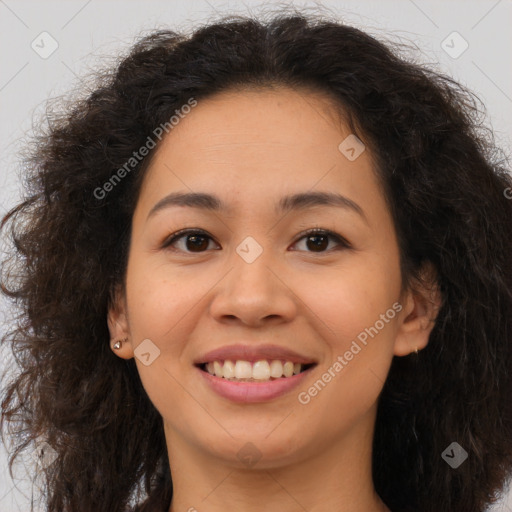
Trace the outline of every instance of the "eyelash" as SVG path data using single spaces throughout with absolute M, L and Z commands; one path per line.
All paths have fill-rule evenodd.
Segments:
M 327 236 L 333 239 L 343 248 L 350 249 L 351 245 L 340 235 L 332 231 L 318 228 L 313 228 L 299 233 L 299 238 L 293 243 L 295 244 L 308 236 L 316 235 Z M 169 249 L 174 251 L 178 251 L 178 249 L 172 248 L 171 245 L 188 234 L 192 234 L 213 239 L 208 233 L 200 229 L 188 228 L 176 232 L 166 238 L 162 245 L 161 249 Z M 333 249 L 316 253 L 313 251 L 306 251 L 315 254 L 323 254 L 330 253 Z M 196 253 L 187 251 L 186 254 L 201 254 L 207 251 L 201 251 Z

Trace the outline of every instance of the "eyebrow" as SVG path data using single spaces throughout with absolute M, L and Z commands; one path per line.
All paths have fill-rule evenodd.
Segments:
M 349 198 L 337 193 L 316 191 L 318 192 L 310 192 L 298 193 L 282 197 L 276 205 L 275 210 L 276 215 L 287 213 L 293 210 L 304 210 L 312 207 L 321 206 L 336 207 L 351 210 L 359 215 L 367 222 L 367 219 L 361 207 Z M 222 211 L 226 212 L 230 212 L 231 208 L 218 197 L 211 194 L 198 192 L 190 193 L 175 192 L 166 196 L 156 203 L 148 214 L 147 220 L 158 212 L 168 208 L 177 206 L 194 208 L 218 212 Z

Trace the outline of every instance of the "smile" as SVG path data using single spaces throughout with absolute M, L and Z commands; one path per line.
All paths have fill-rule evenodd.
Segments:
M 248 361 L 240 360 L 234 361 L 228 360 L 224 361 L 214 361 L 197 365 L 196 367 L 212 391 L 224 398 L 239 403 L 251 403 L 271 401 L 289 392 L 296 387 L 309 375 L 316 364 L 304 364 L 278 360 L 262 360 L 252 363 Z
M 233 361 L 229 360 L 223 361 L 212 361 L 199 366 L 211 375 L 234 381 L 267 381 L 282 378 L 289 378 L 302 372 L 314 365 L 308 364 L 295 363 L 291 361 L 273 360 L 261 360 L 254 362 L 243 360 Z

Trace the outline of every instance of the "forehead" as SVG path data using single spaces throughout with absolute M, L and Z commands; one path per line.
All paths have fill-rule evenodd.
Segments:
M 306 89 L 294 89 L 282 86 L 277 88 L 257 88 L 228 90 L 200 100 L 189 114 L 182 117 L 179 123 L 165 139 L 170 140 L 184 139 L 193 131 L 193 135 L 207 138 L 196 142 L 202 146 L 214 147 L 216 142 L 222 141 L 258 144 L 258 142 L 297 145 L 305 139 L 311 141 L 309 145 L 321 143 L 328 130 L 337 132 L 337 137 L 343 132 L 349 131 L 342 118 L 343 112 L 339 105 L 327 96 L 317 91 Z
M 312 188 L 321 180 L 353 181 L 353 173 L 373 174 L 371 155 L 364 148 L 357 160 L 349 161 L 340 148 L 347 139 L 354 136 L 340 115 L 340 109 L 329 97 L 313 91 L 283 88 L 273 89 L 226 91 L 198 101 L 196 106 L 186 115 L 182 116 L 179 122 L 161 142 L 151 163 L 145 181 L 150 182 L 157 177 L 167 180 L 193 180 L 187 184 L 199 183 L 217 188 L 221 179 L 226 187 L 238 180 L 249 186 L 255 186 L 265 182 L 274 184 L 277 189 L 301 182 L 301 189 Z

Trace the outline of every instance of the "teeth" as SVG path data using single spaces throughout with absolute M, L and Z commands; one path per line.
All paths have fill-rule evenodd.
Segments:
M 252 378 L 252 366 L 250 362 L 238 360 L 235 365 L 235 377 L 238 379 L 245 379 Z M 218 375 L 216 371 L 216 376 L 225 376 L 222 374 Z
M 235 366 L 230 360 L 224 362 L 224 365 L 222 369 L 222 376 L 225 378 L 231 378 L 235 377 Z
M 291 377 L 293 374 L 294 369 L 294 365 L 292 362 L 288 361 L 284 364 L 283 368 L 283 372 L 285 377 Z
M 259 380 L 270 380 L 270 364 L 265 360 L 260 361 L 256 361 L 252 367 L 252 378 Z
M 218 377 L 223 377 L 223 366 L 218 361 L 214 361 L 214 369 L 215 375 L 220 376 Z
M 218 361 L 208 362 L 206 365 L 207 372 L 213 375 L 231 380 L 249 380 L 266 381 L 283 377 L 287 378 L 300 373 L 303 368 L 303 364 L 289 361 L 271 360 L 273 361 L 261 360 L 254 363 L 242 360 L 233 361 L 227 360 L 225 361 Z
M 282 376 L 283 372 L 283 366 L 280 360 L 273 360 L 270 365 L 269 369 L 270 373 L 270 376 L 274 378 L 279 378 Z

